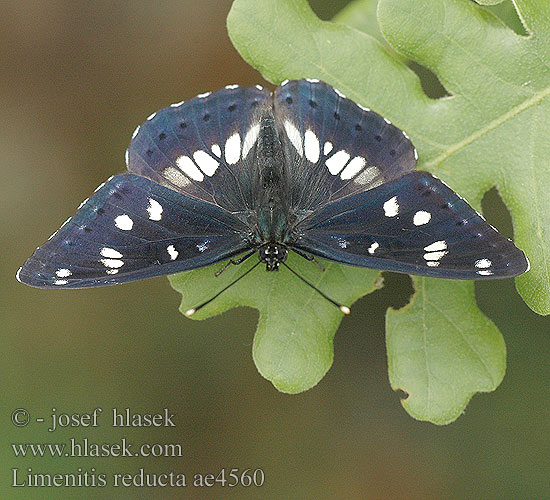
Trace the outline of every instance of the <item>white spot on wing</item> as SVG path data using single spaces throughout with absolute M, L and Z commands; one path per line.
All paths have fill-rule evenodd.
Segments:
M 211 149 L 214 154 L 219 158 L 221 158 L 221 149 L 219 145 L 215 143 L 216 144 L 212 144 Z
M 483 259 L 476 260 L 475 265 L 476 269 L 477 268 L 483 269 L 488 268 L 492 265 L 492 262 L 488 259 L 485 258 Z
M 363 106 L 360 104 L 356 103 L 358 107 L 362 110 L 366 112 L 370 112 L 371 110 L 370 108 Z
M 209 154 L 202 150 L 198 150 L 193 153 L 193 157 L 195 161 L 203 172 L 208 176 L 212 176 L 216 171 L 220 163 L 209 155 Z
M 305 80 L 308 81 L 310 83 L 319 83 L 319 80 L 318 79 L 308 78 Z
M 387 124 L 391 124 L 392 123 L 389 119 L 385 118 L 383 118 L 384 120 Z
M 245 136 L 242 149 L 242 158 L 244 159 L 252 148 L 258 137 L 260 129 L 260 125 L 261 124 L 257 123 L 249 129 Z
M 284 79 L 286 80 L 282 81 L 280 85 L 281 87 L 284 86 L 289 83 L 289 80 L 288 79 Z
M 167 247 L 167 251 L 171 259 L 171 260 L 175 260 L 178 257 L 179 253 L 175 248 L 174 245 L 170 245 Z
M 317 163 L 319 159 L 320 153 L 320 146 L 319 141 L 316 135 L 312 130 L 308 129 L 305 133 L 304 144 L 305 153 L 306 157 L 309 161 L 313 163 Z
M 101 259 L 100 262 L 102 262 L 105 267 L 112 268 L 118 268 L 122 267 L 124 264 L 123 260 L 106 258 L 105 259 Z
M 133 225 L 133 221 L 128 215 L 124 214 L 117 216 L 114 220 L 115 226 L 120 229 L 123 230 L 128 231 L 132 229 Z
M 125 163 L 127 167 L 129 164 L 129 151 L 128 148 L 125 152 Z
M 175 185 L 181 187 L 187 186 L 190 182 L 188 178 L 182 174 L 179 170 L 172 166 L 168 166 L 163 172 L 163 176 L 169 181 Z
M 235 89 L 239 87 L 239 85 L 235 84 L 229 84 L 231 85 L 227 85 L 226 84 L 225 89 Z
M 379 247 L 379 243 L 377 242 L 373 242 L 368 249 L 369 254 L 373 255 L 375 252 Z
M 262 86 L 258 84 L 254 86 L 257 87 L 255 88 L 261 91 L 264 89 L 263 86 Z
M 323 148 L 323 153 L 325 156 L 329 154 L 332 150 L 333 149 L 333 145 L 330 141 L 326 141 Z
M 477 271 L 477 274 L 482 275 L 492 275 L 494 274 L 493 271 L 489 270 L 481 270 Z
M 380 185 L 384 183 L 384 179 L 380 176 L 380 170 L 375 166 L 371 166 L 364 169 L 353 181 L 358 184 L 365 185 L 369 184 L 373 188 Z M 380 178 L 376 182 L 372 182 L 378 175 Z
M 83 206 L 88 202 L 89 198 L 87 198 L 81 202 L 77 209 L 77 210 L 81 208 Z
M 179 101 L 181 102 L 174 103 L 169 106 L 173 107 L 177 107 L 181 106 L 184 102 L 185 101 Z
M 351 179 L 361 171 L 365 166 L 366 162 L 365 158 L 360 156 L 356 156 L 350 161 L 341 174 L 341 179 L 344 180 Z
M 152 198 L 149 198 L 149 204 L 147 208 L 147 212 L 149 213 L 149 219 L 152 220 L 157 221 L 161 220 L 162 216 L 163 208 L 161 204 L 157 201 Z
M 182 155 L 176 159 L 176 163 L 180 170 L 184 172 L 190 178 L 199 182 L 203 181 L 204 177 L 203 173 L 202 173 L 194 163 L 188 156 Z
M 100 254 L 104 257 L 114 259 L 119 259 L 123 257 L 122 253 L 121 253 L 114 249 L 112 248 L 104 247 L 100 250 Z
M 61 268 L 56 271 L 56 275 L 61 278 L 65 278 L 71 276 L 72 274 L 72 272 L 68 269 L 64 268 Z
M 332 175 L 337 175 L 344 167 L 348 161 L 350 157 L 349 153 L 344 150 L 340 150 L 324 162 Z
M 399 206 L 396 195 L 384 203 L 383 207 L 385 215 L 385 216 L 389 217 L 393 217 L 398 215 L 399 211 Z
M 418 226 L 426 224 L 431 220 L 431 213 L 424 211 L 421 210 L 416 212 L 413 218 L 413 221 L 414 225 Z
M 18 282 L 21 282 L 20 276 L 21 270 L 22 272 L 22 267 L 20 267 L 17 272 L 16 274 L 16 278 Z
M 120 271 L 117 269 L 109 269 L 105 271 L 107 272 L 105 273 L 112 275 L 116 274 Z
M 336 94 L 340 97 L 342 98 L 346 98 L 346 97 L 342 92 L 335 88 L 333 89 Z
M 201 253 L 205 251 L 208 247 L 209 240 L 205 240 L 203 243 L 199 244 L 196 245 L 197 248 Z
M 68 283 L 68 280 L 60 279 L 59 280 L 55 280 L 54 283 L 56 285 L 63 285 Z
M 134 139 L 137 135 L 139 131 L 140 127 L 139 124 L 134 131 L 132 135 L 132 139 Z
M 414 154 L 415 160 L 418 160 L 418 154 L 416 149 L 414 149 Z
M 289 139 L 297 151 L 300 156 L 303 156 L 303 151 L 302 138 L 298 130 L 294 124 L 291 121 L 287 120 L 284 123 L 285 130 Z
M 428 261 L 437 261 L 441 259 L 441 258 L 449 252 L 446 251 L 439 251 L 435 252 L 432 252 L 424 254 L 423 258 Z
M 155 112 L 154 112 L 148 116 L 147 119 L 147 120 L 151 120 L 155 117 L 157 113 Z
M 425 251 L 429 252 L 446 250 L 447 248 L 447 244 L 445 240 L 441 240 L 433 243 L 425 247 L 424 248 Z
M 241 138 L 239 133 L 235 133 L 227 139 L 225 146 L 225 158 L 227 163 L 231 165 L 237 163 L 239 160 L 241 152 Z
M 342 238 L 338 238 L 338 243 L 339 247 L 344 249 L 348 247 L 349 243 L 348 241 Z
M 207 97 L 212 93 L 210 92 L 204 92 L 206 93 L 198 94 L 197 97 L 199 98 L 203 98 Z
M 427 261 L 426 264 L 430 267 L 438 267 L 440 263 L 439 261 Z

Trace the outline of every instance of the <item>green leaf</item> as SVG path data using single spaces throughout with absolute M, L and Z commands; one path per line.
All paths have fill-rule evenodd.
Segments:
M 402 404 L 414 418 L 426 419 L 428 415 L 431 421 L 438 424 L 446 424 L 456 419 L 475 392 L 493 390 L 501 381 L 504 375 L 506 354 L 504 341 L 496 326 L 476 308 L 472 306 L 474 295 L 472 286 L 468 282 L 452 283 L 446 280 L 414 278 L 416 291 L 413 302 L 399 311 L 387 310 L 387 335 L 386 339 L 389 356 L 389 374 L 392 388 L 404 390 L 409 395 Z M 447 300 L 450 294 L 454 300 Z
M 375 110 L 409 133 L 420 154 L 420 168 L 433 171 L 479 209 L 482 195 L 495 184 L 512 214 L 517 244 L 528 253 L 533 268 L 518 280 L 518 289 L 532 309 L 541 313 L 550 313 L 550 201 L 545 195 L 550 179 L 550 170 L 544 166 L 550 156 L 548 137 L 550 80 L 548 8 L 543 1 L 517 0 L 521 18 L 533 35 L 520 38 L 487 10 L 467 0 L 380 0 L 378 15 L 384 37 L 398 53 L 433 70 L 452 96 L 436 101 L 425 96 L 417 76 L 376 39 L 346 25 L 320 21 L 304 0 L 235 0 L 227 20 L 230 37 L 242 56 L 272 82 L 309 77 L 325 80 L 357 102 Z M 505 353 L 500 333 L 476 308 L 472 283 L 416 279 L 417 292 L 410 305 L 402 310 L 387 312 L 388 354 L 392 387 L 405 389 L 410 395 L 404 405 L 413 417 L 443 424 L 456 419 L 474 392 L 494 390 L 503 376 Z M 254 343 L 254 358 L 260 372 L 281 390 L 296 393 L 317 383 L 332 363 L 332 338 L 341 318 L 340 313 L 286 271 L 270 274 L 259 268 L 198 313 L 204 318 L 242 304 L 259 309 L 260 319 Z M 294 255 L 289 263 L 330 296 L 348 305 L 372 290 L 376 272 L 329 264 L 325 273 Z M 210 297 L 251 265 L 251 261 L 214 279 L 211 267 L 172 277 L 172 285 L 183 294 L 182 310 L 187 310 Z M 350 21 L 356 5 L 340 16 L 361 29 L 361 22 Z M 411 345 L 420 346 L 425 357 L 412 360 Z
M 503 0 L 475 0 L 478 4 L 490 6 L 499 4 L 503 2 Z
M 504 25 L 494 15 L 470 2 L 459 0 L 410 0 L 382 0 L 378 12 L 380 25 L 387 40 L 403 54 L 434 71 L 451 94 L 451 98 L 423 103 L 422 119 L 417 121 L 410 133 L 421 155 L 421 167 L 435 173 L 468 199 L 474 206 L 479 207 L 481 198 L 490 187 L 495 186 L 510 210 L 514 224 L 516 244 L 528 254 L 532 270 L 517 279 L 518 290 L 528 305 L 538 314 L 550 313 L 550 200 L 543 187 L 550 185 L 550 171 L 546 166 L 550 153 L 550 146 L 545 139 L 550 131 L 550 75 L 547 64 L 550 29 L 537 21 L 548 15 L 548 3 L 517 1 L 521 17 L 534 32 L 533 37 L 520 37 Z
M 260 373 L 274 384 L 282 392 L 297 393 L 308 389 L 317 384 L 331 366 L 333 358 L 333 337 L 344 314 L 284 268 L 277 272 L 266 273 L 264 266 L 259 266 L 244 279 L 229 289 L 207 306 L 196 313 L 192 318 L 203 319 L 218 314 L 230 308 L 240 306 L 249 306 L 260 310 L 258 328 L 254 338 L 253 353 L 255 363 Z M 324 262 L 324 271 L 314 264 L 292 253 L 287 260 L 288 265 L 320 289 L 330 291 L 330 297 L 344 304 L 351 304 L 361 296 L 374 290 L 378 273 L 372 270 L 361 269 Z M 252 258 L 239 266 L 231 266 L 217 278 L 212 267 L 170 276 L 172 287 L 183 295 L 180 309 L 182 313 L 207 300 L 229 283 L 252 267 L 257 259 Z
M 381 0 L 377 10 L 384 37 L 397 52 L 433 70 L 452 96 L 439 100 L 429 99 L 423 92 L 416 75 L 372 37 L 348 27 L 318 20 L 305 1 L 236 0 L 228 18 L 229 35 L 242 56 L 272 82 L 279 83 L 284 79 L 309 77 L 322 79 L 338 88 L 352 99 L 377 111 L 408 133 L 419 150 L 421 168 L 434 172 L 479 209 L 484 192 L 496 185 L 512 215 L 518 245 L 525 250 L 531 261 L 532 270 L 518 279 L 518 289 L 530 307 L 538 313 L 550 313 L 549 247 L 550 204 L 545 192 L 550 180 L 550 169 L 544 167 L 550 155 L 545 137 L 550 123 L 547 96 L 550 92 L 550 73 L 548 69 L 548 8 L 541 2 L 517 1 L 520 17 L 533 33 L 530 38 L 518 36 L 490 12 L 466 0 Z M 482 316 L 475 305 L 472 283 L 423 281 L 422 293 L 417 293 L 410 307 L 402 311 L 388 313 L 388 353 L 391 381 L 393 387 L 407 387 L 410 394 L 405 406 L 414 417 L 441 423 L 457 418 L 473 392 L 493 390 L 501 380 L 504 361 L 503 343 L 494 325 Z M 443 391 L 431 392 L 430 405 L 420 403 L 427 387 L 418 384 L 422 374 L 406 363 L 402 351 L 393 350 L 413 334 L 422 339 L 430 339 L 428 353 L 439 353 L 439 361 L 428 360 L 443 371 L 437 376 L 450 382 L 446 389 L 457 396 L 451 399 Z M 486 362 L 490 378 L 473 370 L 472 377 L 461 377 L 467 360 L 456 362 L 451 329 L 439 330 L 444 322 L 441 310 L 454 310 L 458 303 L 463 311 L 452 319 L 462 332 L 474 331 L 482 339 L 487 339 L 485 356 L 477 359 L 470 353 L 468 362 Z M 377 36 L 372 21 L 350 20 L 363 6 L 372 14 L 372 3 L 362 0 L 337 17 Z M 445 292 L 438 301 L 440 311 L 430 310 L 430 321 L 426 323 L 425 303 L 418 304 L 419 297 L 431 297 L 444 287 Z M 409 320 L 407 329 L 392 319 L 405 314 Z
M 337 14 L 333 19 L 334 22 L 342 23 L 359 30 L 373 37 L 380 43 L 393 55 L 399 59 L 405 59 L 394 51 L 384 38 L 380 30 L 377 18 L 377 8 L 378 0 L 357 0 L 350 3 Z

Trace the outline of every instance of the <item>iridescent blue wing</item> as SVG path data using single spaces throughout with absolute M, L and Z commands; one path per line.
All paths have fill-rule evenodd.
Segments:
M 212 93 L 202 94 L 184 103 L 177 103 L 152 114 L 134 133 L 126 155 L 128 170 L 186 195 L 224 208 L 234 212 L 245 212 L 251 208 L 256 184 L 253 179 L 259 178 L 256 165 L 253 160 L 259 132 L 261 115 L 272 111 L 272 94 L 261 87 L 242 87 L 230 85 L 223 89 Z
M 324 205 L 373 188 L 414 169 L 416 164 L 416 152 L 407 135 L 379 115 L 356 104 L 325 83 L 315 80 L 288 81 L 274 92 L 274 107 L 277 126 L 284 152 L 289 206 L 299 215 Z
M 528 270 L 529 264 L 522 251 L 516 248 L 512 242 L 502 236 L 462 199 L 443 183 L 428 173 L 418 171 L 406 175 L 363 193 L 332 203 L 303 220 L 298 229 L 302 235 L 294 247 L 318 256 L 345 264 L 426 276 L 460 279 L 502 278 L 516 276 Z
M 114 177 L 99 188 L 91 198 L 81 205 L 75 216 L 68 220 L 43 246 L 39 247 L 18 272 L 18 279 L 27 285 L 44 288 L 76 288 L 93 287 L 123 283 L 203 267 L 238 254 L 249 248 L 246 227 L 230 213 L 220 208 L 166 188 L 145 178 L 130 174 L 123 174 Z

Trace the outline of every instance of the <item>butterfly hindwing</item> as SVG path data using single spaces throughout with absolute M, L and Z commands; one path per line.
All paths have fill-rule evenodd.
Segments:
M 290 207 L 297 212 L 310 210 L 366 190 L 398 177 L 416 167 L 416 151 L 406 135 L 384 118 L 344 97 L 341 93 L 324 83 L 317 80 L 288 81 L 274 92 L 274 110 L 285 157 L 286 176 Z
M 271 93 L 261 87 L 240 87 L 236 85 L 230 85 L 216 92 L 202 94 L 186 102 L 173 104 L 153 114 L 135 131 L 127 152 L 127 166 L 129 171 L 148 178 L 179 192 L 235 212 L 245 211 L 251 207 L 250 177 L 255 171 L 253 150 L 259 134 L 259 116 L 271 109 Z
M 410 173 L 367 192 L 344 199 L 316 212 L 302 222 L 301 231 L 303 235 L 295 246 L 309 253 L 345 264 L 433 277 L 465 279 L 504 278 L 518 275 L 526 271 L 529 265 L 522 251 L 516 248 L 512 242 L 502 236 L 462 199 L 443 183 L 428 173 L 419 171 Z
M 226 211 L 207 203 L 191 198 L 136 175 L 124 174 L 114 177 L 100 187 L 58 231 L 30 257 L 18 273 L 18 280 L 32 286 L 46 288 L 81 288 L 116 284 L 203 267 L 235 255 L 249 248 L 246 227 Z

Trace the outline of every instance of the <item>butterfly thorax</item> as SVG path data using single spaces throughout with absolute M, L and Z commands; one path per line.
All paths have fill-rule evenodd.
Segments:
M 255 229 L 257 243 L 262 245 L 269 243 L 274 248 L 285 240 L 288 226 L 288 211 L 285 203 L 283 177 L 283 158 L 282 147 L 276 131 L 273 115 L 269 113 L 262 117 L 256 153 L 256 162 L 258 170 L 258 179 L 259 185 L 256 193 L 255 208 L 256 220 Z M 274 270 L 268 264 L 268 270 Z

